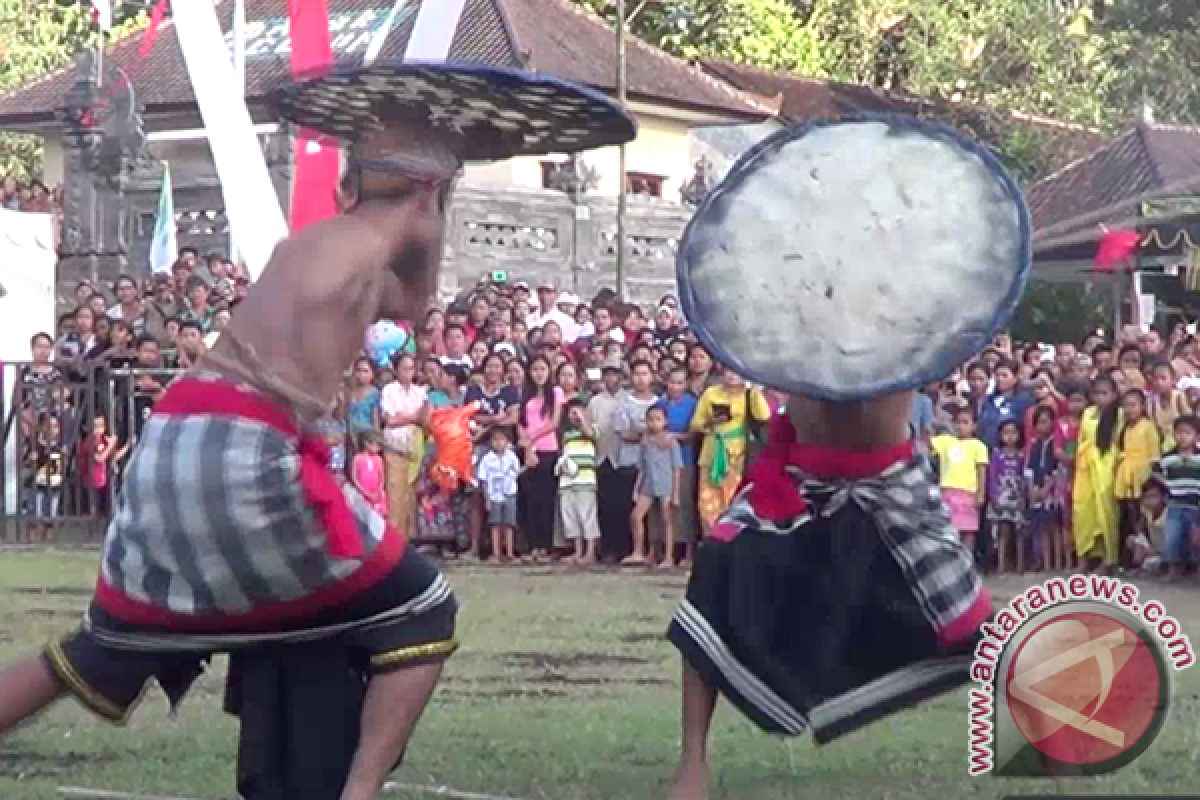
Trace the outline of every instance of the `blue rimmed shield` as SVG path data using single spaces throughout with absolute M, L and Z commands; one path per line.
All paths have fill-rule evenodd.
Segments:
M 700 206 L 684 232 L 676 266 L 682 304 L 690 324 L 717 361 L 759 384 L 832 402 L 860 400 L 935 383 L 983 348 L 1009 320 L 1028 282 L 1032 260 L 1032 232 L 1028 209 L 1014 180 L 990 152 L 948 126 L 904 116 L 865 116 L 788 128 L 765 138 L 743 155 Z

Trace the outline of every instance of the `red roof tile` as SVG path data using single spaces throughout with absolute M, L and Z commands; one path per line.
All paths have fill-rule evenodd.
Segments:
M 606 22 L 565 0 L 469 0 L 450 50 L 449 59 L 530 69 L 611 92 L 615 86 L 615 36 Z M 627 52 L 627 86 L 631 99 L 648 99 L 745 119 L 769 117 L 771 110 L 738 90 L 630 36 Z M 144 31 L 108 47 L 104 60 L 105 70 L 120 68 L 126 72 L 147 112 L 189 108 L 195 101 L 172 22 L 165 22 L 149 55 L 143 59 L 140 54 Z M 247 0 L 247 97 L 252 103 L 289 78 L 286 37 L 279 25 L 287 20 L 287 0 Z M 51 120 L 84 63 L 79 59 L 0 96 L 0 127 L 31 126 Z M 340 62 L 360 59 L 370 36 L 391 8 L 391 0 L 329 0 L 335 55 Z M 400 59 L 411 34 L 418 3 L 405 6 L 379 57 Z M 223 31 L 230 30 L 233 3 L 221 0 L 217 10 Z

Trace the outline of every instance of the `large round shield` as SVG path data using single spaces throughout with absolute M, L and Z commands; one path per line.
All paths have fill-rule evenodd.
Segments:
M 742 156 L 700 206 L 684 233 L 676 263 L 682 306 L 699 339 L 719 362 L 764 386 L 825 400 L 854 401 L 937 382 L 984 347 L 1009 319 L 1028 282 L 1032 258 L 1032 235 L 1028 209 L 1014 180 L 986 149 L 946 126 L 908 117 L 868 116 L 785 129 L 763 140 Z

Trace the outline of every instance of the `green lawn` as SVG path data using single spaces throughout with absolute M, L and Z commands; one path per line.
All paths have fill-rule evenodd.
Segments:
M 451 569 L 449 573 L 461 601 L 460 637 L 463 644 L 423 720 L 396 781 L 533 800 L 605 800 L 662 798 L 676 756 L 678 661 L 661 634 L 683 588 L 683 576 L 567 573 L 563 570 Z M 965 692 L 893 718 L 820 750 L 805 739 L 790 741 L 766 737 L 726 708 L 718 716 L 712 748 L 718 798 L 757 800 L 792 798 L 885 798 L 892 800 L 995 798 L 1014 792 L 1055 794 L 1178 793 L 1200 789 L 1194 766 L 1200 758 L 1197 706 L 1200 668 L 1181 673 L 1171 720 L 1150 752 L 1115 776 L 1057 782 L 974 779 L 967 777 Z M 53 798 L 63 785 L 199 798 L 232 798 L 236 725 L 220 711 L 222 676 L 217 668 L 194 689 L 177 719 L 168 718 L 161 694 L 151 694 L 126 729 L 115 729 L 90 717 L 68 701 L 0 743 L 0 798 Z M 94 580 L 95 552 L 0 552 L 0 664 L 73 626 Z M 1145 589 L 1163 600 L 1196 641 L 1200 641 L 1200 591 Z M 1011 594 L 1025 583 L 998 584 L 998 595 Z

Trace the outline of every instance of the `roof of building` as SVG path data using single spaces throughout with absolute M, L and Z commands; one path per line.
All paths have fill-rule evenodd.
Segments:
M 1200 195 L 1200 128 L 1139 122 L 1091 153 L 1070 163 L 1029 187 L 1026 194 L 1032 214 L 1039 250 L 1099 239 L 1103 227 L 1123 227 L 1135 223 L 1140 204 L 1148 200 Z
M 610 92 L 615 90 L 615 35 L 606 21 L 566 0 L 468 0 L 450 49 L 449 60 L 525 68 Z M 628 40 L 626 69 L 628 98 L 688 108 L 735 119 L 759 119 L 773 114 L 771 106 L 631 36 Z M 107 47 L 103 61 L 106 70 L 124 70 L 136 90 L 138 100 L 148 112 L 194 108 L 195 101 L 173 23 L 165 20 L 149 53 L 143 58 L 140 51 L 148 31 L 141 31 Z M 286 0 L 246 0 L 246 97 L 252 103 L 289 79 Z M 87 61 L 82 57 L 0 96 L 0 127 L 32 126 L 50 121 Z M 360 61 L 371 38 L 392 7 L 390 0 L 329 0 L 333 51 L 337 63 Z M 401 59 L 413 28 L 420 2 L 410 2 L 402 9 L 380 53 L 380 59 Z M 230 31 L 233 3 L 219 0 L 217 10 L 223 31 Z
M 829 119 L 866 113 L 886 113 L 913 114 L 942 120 L 968 129 L 980 139 L 988 141 L 997 130 L 996 125 L 1001 119 L 1037 130 L 1062 134 L 1043 144 L 1045 160 L 1052 165 L 1063 164 L 1101 145 L 1108 138 L 1102 131 L 1017 111 L 1001 112 L 969 104 L 930 100 L 903 93 L 859 85 L 843 83 L 713 59 L 702 59 L 699 64 L 712 75 L 746 92 L 757 94 L 778 104 L 782 115 L 793 120 Z

